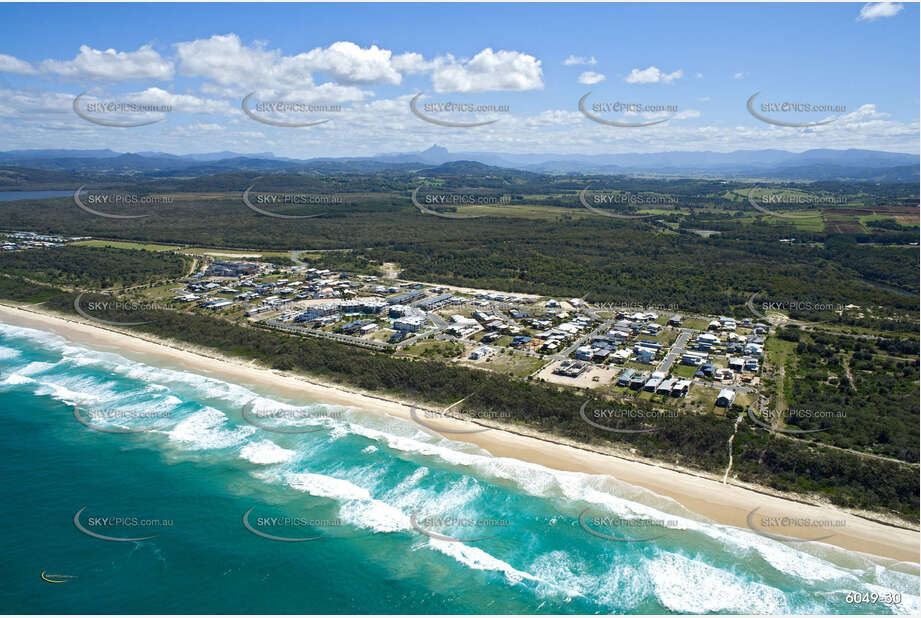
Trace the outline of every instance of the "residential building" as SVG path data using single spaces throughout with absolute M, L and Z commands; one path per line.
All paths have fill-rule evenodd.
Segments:
M 682 353 L 681 358 L 681 365 L 698 366 L 702 364 L 707 360 L 708 356 L 706 353 L 694 352 L 687 351 Z
M 452 303 L 455 299 L 453 295 L 449 293 L 445 293 L 422 300 L 416 303 L 416 307 L 425 311 L 432 311 Z
M 386 300 L 389 305 L 408 304 L 425 297 L 427 293 L 421 289 L 415 289 L 397 295 L 388 297 Z
M 487 346 L 481 346 L 471 351 L 470 358 L 474 360 L 478 360 L 490 356 L 492 353 L 492 349 Z
M 657 387 L 655 392 L 658 394 L 670 395 L 673 386 L 677 381 L 677 379 L 671 378 L 661 381 Z
M 671 395 L 673 397 L 685 397 L 688 393 L 690 387 L 692 383 L 689 379 L 675 381 L 677 382 L 672 386 Z
M 411 315 L 393 320 L 393 329 L 402 332 L 417 332 L 424 327 L 426 320 L 424 317 Z
M 722 389 L 719 393 L 715 404 L 719 407 L 723 407 L 727 408 L 732 405 L 735 399 L 736 394 L 734 390 L 728 389 Z
M 625 387 L 630 385 L 632 379 L 636 372 L 633 368 L 629 368 L 621 372 L 617 380 L 617 385 Z

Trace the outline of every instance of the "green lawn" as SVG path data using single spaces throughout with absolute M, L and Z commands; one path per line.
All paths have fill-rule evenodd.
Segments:
M 547 361 L 532 357 L 509 353 L 503 353 L 501 352 L 490 357 L 489 361 L 485 366 L 494 371 L 516 377 L 522 378 L 532 374 L 547 364 Z M 484 365 L 477 365 L 482 368 Z
M 669 346 L 677 339 L 678 335 L 678 331 L 671 329 L 667 329 L 655 335 L 654 339 L 660 343 L 664 345 Z
M 450 359 L 458 356 L 465 350 L 462 344 L 446 341 L 430 340 L 426 340 L 407 347 L 403 349 L 404 353 L 414 356 L 431 359 Z
M 676 364 L 672 366 L 671 371 L 674 376 L 685 378 L 692 378 L 698 367 L 696 367 L 685 365 Z
M 765 360 L 778 369 L 775 373 L 776 384 L 774 392 L 770 394 L 775 409 L 786 409 L 787 405 L 785 393 L 785 387 L 784 380 L 780 378 L 780 368 L 787 367 L 788 362 L 795 352 L 797 344 L 794 342 L 784 340 L 777 337 L 771 337 L 766 341 L 764 350 L 766 356 Z
M 181 247 L 174 245 L 149 244 L 124 241 L 96 240 L 86 240 L 75 242 L 70 244 L 81 246 L 96 247 L 105 247 L 125 249 L 155 251 L 175 251 Z
M 690 387 L 687 397 L 684 400 L 687 405 L 703 410 L 712 410 L 715 406 L 716 399 L 718 395 L 718 389 L 714 388 L 708 388 L 695 384 Z
M 259 256 L 264 258 L 275 257 L 290 257 L 290 253 L 283 251 L 263 251 L 256 249 L 247 250 L 223 249 L 193 247 L 185 250 L 186 252 L 198 255 L 210 255 L 218 258 L 223 257 L 244 259 L 248 256 Z
M 704 319 L 696 318 L 687 318 L 682 321 L 682 328 L 688 328 L 693 329 L 701 331 L 706 331 L 709 321 Z
M 631 361 L 628 361 L 622 366 L 626 368 L 632 368 L 639 371 L 644 372 L 650 372 L 654 370 L 656 364 L 648 365 Z

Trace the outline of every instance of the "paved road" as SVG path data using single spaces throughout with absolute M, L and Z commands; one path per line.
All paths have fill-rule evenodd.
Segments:
M 580 346 L 586 341 L 600 333 L 609 331 L 614 322 L 612 321 L 607 321 L 585 335 L 577 339 L 574 343 L 558 354 L 551 356 L 556 359 L 563 359 L 567 358 Z
M 681 329 L 678 338 L 671 347 L 669 352 L 657 367 L 656 371 L 667 373 L 677 357 L 678 357 L 684 352 L 684 348 L 691 336 L 695 331 L 688 329 Z
M 448 327 L 448 322 L 435 312 L 429 312 L 425 314 L 436 326 L 439 333 Z

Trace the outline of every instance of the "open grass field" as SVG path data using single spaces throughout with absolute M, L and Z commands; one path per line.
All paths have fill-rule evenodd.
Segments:
M 498 354 L 491 356 L 487 362 L 476 365 L 481 368 L 487 368 L 493 371 L 520 378 L 523 378 L 535 372 L 545 366 L 548 362 L 538 358 L 530 357 L 514 354 L 507 353 L 505 354 Z
M 261 257 L 265 258 L 276 257 L 289 257 L 289 253 L 282 251 L 262 251 L 255 249 L 251 250 L 243 249 L 221 249 L 197 247 L 193 247 L 183 250 L 186 252 L 197 255 L 207 255 L 220 258 L 243 259 L 247 257 Z
M 796 343 L 775 337 L 769 337 L 765 344 L 765 350 L 766 360 L 772 364 L 776 369 L 774 373 L 774 391 L 767 394 L 773 399 L 773 409 L 786 409 L 787 405 L 785 391 L 786 393 L 785 383 L 786 379 L 785 374 L 788 369 L 788 364 L 796 349 Z
M 520 218 L 540 220 L 555 220 L 563 215 L 575 218 L 595 217 L 599 216 L 584 209 L 575 209 L 533 204 L 497 204 L 495 205 L 474 205 L 458 207 L 454 214 L 468 216 L 482 216 L 512 218 Z M 420 217 L 425 214 L 420 212 Z
M 429 339 L 406 347 L 402 349 L 401 354 L 430 359 L 450 359 L 455 358 L 462 354 L 465 348 L 463 344 L 445 341 L 441 341 Z
M 697 369 L 697 368 L 692 366 L 675 364 L 671 369 L 671 373 L 675 376 L 685 378 L 692 378 Z
M 685 318 L 682 322 L 682 327 L 702 331 L 706 331 L 710 320 L 699 318 Z
M 154 251 L 174 251 L 179 249 L 180 247 L 176 245 L 169 245 L 145 243 L 139 243 L 127 241 L 94 240 L 75 241 L 72 245 L 94 247 L 104 247 L 124 249 Z

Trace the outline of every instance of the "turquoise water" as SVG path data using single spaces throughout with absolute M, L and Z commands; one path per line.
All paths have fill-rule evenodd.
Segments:
M 587 613 L 918 613 L 918 566 L 883 567 L 860 555 L 819 544 L 787 545 L 747 531 L 710 523 L 669 500 L 608 478 L 561 472 L 509 459 L 491 458 L 475 447 L 433 436 L 416 425 L 372 412 L 288 399 L 203 375 L 147 364 L 73 343 L 51 333 L 0 324 L 0 444 L 4 463 L 0 485 L 2 580 L 0 607 L 5 612 L 60 613 Z M 850 605 L 844 600 L 847 591 L 903 595 L 900 605 Z M 577 519 L 584 512 L 592 530 L 636 542 L 616 542 L 587 533 Z M 80 531 L 73 520 L 89 532 L 117 538 L 154 537 L 138 541 L 103 540 Z M 298 542 L 271 540 L 258 533 L 287 538 L 317 538 Z

